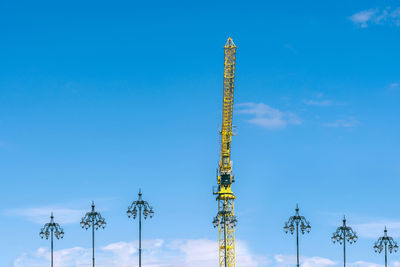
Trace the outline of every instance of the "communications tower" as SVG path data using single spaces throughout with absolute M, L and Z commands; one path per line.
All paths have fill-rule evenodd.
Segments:
M 217 216 L 214 220 L 214 226 L 218 227 L 219 231 L 219 267 L 235 267 L 235 231 L 236 219 L 234 215 L 234 201 L 236 198 L 232 191 L 231 186 L 234 181 L 234 177 L 232 173 L 231 151 L 232 123 L 234 92 L 235 73 L 236 47 L 232 39 L 229 37 L 224 48 L 224 68 L 223 91 L 223 100 L 222 127 L 220 132 L 221 138 L 221 157 L 219 163 L 217 178 L 218 186 L 218 191 L 213 193 L 217 194 L 218 208 L 218 212 Z

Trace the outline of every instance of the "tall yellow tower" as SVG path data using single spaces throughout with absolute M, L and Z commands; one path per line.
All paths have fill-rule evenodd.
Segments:
M 220 132 L 221 136 L 221 157 L 219 163 L 218 174 L 217 178 L 218 184 L 217 198 L 218 204 L 218 213 L 214 220 L 214 226 L 219 228 L 219 267 L 235 267 L 235 234 L 236 218 L 234 214 L 234 201 L 236 198 L 232 191 L 231 186 L 234 181 L 234 177 L 232 173 L 231 151 L 232 125 L 235 75 L 236 47 L 231 38 L 228 38 L 226 45 L 224 47 L 224 70 L 223 93 L 223 100 L 222 127 Z

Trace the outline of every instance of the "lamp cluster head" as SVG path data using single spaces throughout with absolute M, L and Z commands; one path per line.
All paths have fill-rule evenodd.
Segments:
M 81 220 L 80 224 L 82 228 L 87 230 L 88 229 L 93 225 L 93 226 L 97 231 L 99 228 L 103 228 L 103 230 L 106 226 L 106 222 L 104 218 L 102 217 L 100 213 L 95 211 L 95 206 L 93 201 L 92 203 L 92 209 L 91 211 L 86 213 L 85 215 Z
M 136 219 L 138 212 L 143 214 L 144 218 L 147 219 L 148 217 L 151 218 L 154 216 L 154 211 L 152 207 L 148 204 L 148 202 L 143 200 L 141 190 L 139 190 L 138 199 L 137 201 L 132 202 L 132 203 L 128 208 L 127 212 L 127 216 L 130 218 Z
M 227 227 L 230 228 L 236 227 L 236 226 L 238 222 L 236 217 L 232 212 L 232 211 L 228 209 L 226 204 L 224 202 L 223 210 L 219 211 L 213 220 L 213 225 L 215 228 L 221 225 L 221 228 Z
M 374 250 L 376 253 L 380 253 L 383 251 L 384 247 L 387 247 L 390 253 L 395 252 L 397 252 L 399 248 L 397 244 L 397 242 L 395 242 L 393 238 L 387 235 L 387 230 L 385 226 L 384 235 L 385 236 L 380 237 L 377 242 L 375 242 L 374 246 Z
M 358 237 L 355 231 L 352 230 L 352 228 L 347 226 L 346 223 L 346 218 L 344 217 L 343 221 L 343 225 L 337 228 L 336 232 L 334 233 L 333 234 L 331 238 L 332 242 L 334 243 L 339 242 L 337 243 L 342 244 L 346 241 L 350 243 L 351 244 L 355 243 L 358 239 Z
M 302 234 L 309 233 L 311 230 L 311 226 L 309 222 L 309 221 L 306 220 L 304 216 L 300 216 L 299 211 L 298 205 L 297 204 L 295 212 L 296 211 L 295 215 L 290 217 L 288 221 L 289 222 L 286 222 L 284 228 L 283 226 L 285 233 L 291 232 L 289 233 L 293 234 L 296 228 L 300 226 L 300 230 Z
M 44 238 L 49 239 L 50 235 L 53 233 L 54 233 L 56 238 L 59 239 L 64 237 L 64 232 L 62 228 L 61 228 L 59 224 L 54 222 L 54 218 L 53 213 L 51 213 L 50 222 L 45 224 L 43 228 L 41 230 L 39 234 L 42 239 Z

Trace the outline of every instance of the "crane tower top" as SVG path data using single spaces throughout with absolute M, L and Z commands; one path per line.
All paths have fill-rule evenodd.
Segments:
M 235 47 L 236 49 L 236 46 L 233 41 L 231 37 L 229 37 L 225 45 L 225 48 L 229 48 L 227 47 L 231 48 L 232 46 L 232 48 Z

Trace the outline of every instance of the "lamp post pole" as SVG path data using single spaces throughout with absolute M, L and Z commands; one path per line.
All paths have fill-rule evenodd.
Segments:
M 142 252 L 141 243 L 141 230 L 142 226 L 141 217 L 142 213 L 141 211 L 141 207 L 139 207 L 139 267 L 141 267 L 141 256 Z
M 337 243 L 342 244 L 343 244 L 344 266 L 345 267 L 346 267 L 346 240 L 350 244 L 351 244 L 355 243 L 358 239 L 356 232 L 352 230 L 352 228 L 347 226 L 346 223 L 346 219 L 344 216 L 343 221 L 343 225 L 337 228 L 336 232 L 332 235 L 331 239 L 333 243 L 339 242 Z
M 93 267 L 95 266 L 95 252 L 94 248 L 95 246 L 95 237 L 94 224 L 94 220 L 92 220 L 92 259 Z
M 103 218 L 99 212 L 95 211 L 95 206 L 94 202 L 92 202 L 91 209 L 91 211 L 86 213 L 84 217 L 81 220 L 81 224 L 80 222 L 81 227 L 87 230 L 87 229 L 91 227 L 92 229 L 92 266 L 95 267 L 95 230 L 98 230 L 100 227 L 104 229 L 106 225 L 105 219 Z
M 379 253 L 383 252 L 382 251 L 384 247 L 385 253 L 385 267 L 387 267 L 387 260 L 388 256 L 388 254 L 387 256 L 388 249 L 390 253 L 395 252 L 397 252 L 399 247 L 398 248 L 397 242 L 394 241 L 393 238 L 387 235 L 387 230 L 385 225 L 384 234 L 384 236 L 380 237 L 379 238 L 377 242 L 375 242 L 374 248 L 375 252 Z
M 299 235 L 298 226 L 298 222 L 296 222 L 296 237 L 297 253 L 297 267 L 299 267 L 300 266 L 299 261 Z
M 54 217 L 52 212 L 50 218 L 51 219 L 49 223 L 46 223 L 42 229 L 41 230 L 39 235 L 43 240 L 44 236 L 48 240 L 50 235 L 51 247 L 51 267 L 53 267 L 53 247 L 54 249 L 53 242 L 53 236 L 55 235 L 57 239 L 63 238 L 64 236 L 64 232 L 62 228 L 61 228 L 59 224 L 54 222 Z
M 147 219 L 147 217 L 151 218 L 154 216 L 154 212 L 152 207 L 148 204 L 148 202 L 143 200 L 142 198 L 142 194 L 141 190 L 139 190 L 138 199 L 137 201 L 133 201 L 131 205 L 128 207 L 127 214 L 128 218 L 133 217 L 134 220 L 138 214 L 138 209 L 139 211 L 139 267 L 141 267 L 141 253 L 142 255 L 141 240 L 142 220 L 142 212 L 145 219 Z
M 218 215 L 214 218 L 213 223 L 214 227 L 218 227 L 218 225 L 223 225 L 224 231 L 224 259 L 225 267 L 227 267 L 227 238 L 227 233 L 226 231 L 227 227 L 236 227 L 237 223 L 237 219 L 236 218 L 228 208 L 228 207 L 225 202 L 223 205 L 223 209 L 216 214 Z
M 385 267 L 387 267 L 387 244 L 385 244 Z
M 299 260 L 299 227 L 300 225 L 300 230 L 302 234 L 307 233 L 305 232 L 309 233 L 311 229 L 310 223 L 306 220 L 304 216 L 300 216 L 299 212 L 299 208 L 296 204 L 295 215 L 290 217 L 288 221 L 288 222 L 285 223 L 284 229 L 285 233 L 291 232 L 289 233 L 293 234 L 294 232 L 294 228 L 296 228 L 296 235 L 297 255 L 297 267 L 301 266 L 300 265 Z
M 344 256 L 344 267 L 346 266 L 346 238 L 344 238 L 343 241 L 343 246 L 344 254 L 343 252 Z
M 54 260 L 53 253 L 54 249 L 53 242 L 53 229 L 51 229 L 51 267 L 53 267 L 53 258 Z

